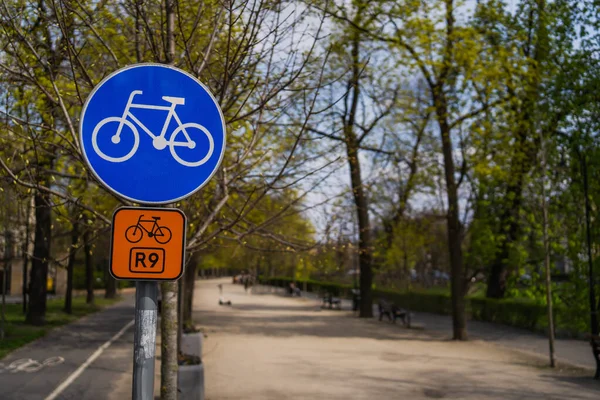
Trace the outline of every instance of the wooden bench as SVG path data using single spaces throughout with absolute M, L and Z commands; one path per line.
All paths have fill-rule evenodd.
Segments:
M 337 309 L 341 310 L 341 299 L 339 298 L 334 297 L 330 294 L 328 294 L 322 298 L 322 308 L 326 308 L 328 306 L 329 309 L 337 308 Z
M 593 354 L 596 361 L 596 373 L 594 378 L 596 379 L 600 379 L 600 336 L 596 335 L 592 335 L 591 337 L 590 335 L 590 343 L 592 347 Z
M 299 287 L 294 283 L 292 283 L 294 282 L 290 283 L 286 289 L 286 294 L 292 297 L 297 296 L 297 297 L 301 297 L 301 291 Z
M 379 321 L 382 321 L 383 316 L 387 316 L 389 321 L 395 323 L 396 319 L 400 318 L 405 326 L 407 325 L 407 318 L 409 317 L 407 311 L 402 309 L 396 305 L 385 300 L 381 300 L 378 302 L 379 314 Z

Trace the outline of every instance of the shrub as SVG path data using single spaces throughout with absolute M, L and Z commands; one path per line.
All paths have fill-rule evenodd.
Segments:
M 547 315 L 546 306 L 529 299 L 492 299 L 481 297 L 466 297 L 465 304 L 467 313 L 473 320 L 497 323 L 539 332 L 545 331 L 547 327 Z M 375 303 L 380 299 L 386 299 L 412 311 L 423 312 L 445 315 L 452 315 L 452 306 L 450 294 L 439 290 L 427 290 L 403 291 L 384 289 L 374 289 L 373 294 L 373 299 Z M 557 306 L 554 308 L 557 333 L 561 336 L 575 337 L 582 336 L 581 324 L 574 324 L 575 318 L 565 306 Z M 305 285 L 308 291 L 322 294 L 329 293 L 335 296 L 350 298 L 352 286 L 339 283 L 308 280 Z M 282 287 L 288 287 L 291 282 L 295 282 L 300 288 L 304 288 L 304 282 L 286 277 L 267 278 L 260 276 L 259 283 Z
M 472 319 L 482 321 L 493 322 L 533 330 L 538 330 L 542 329 L 546 321 L 546 307 L 532 301 L 513 299 L 469 298 L 470 312 Z

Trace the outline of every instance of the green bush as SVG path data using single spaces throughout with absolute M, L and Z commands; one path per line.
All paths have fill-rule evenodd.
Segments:
M 73 285 L 74 289 L 79 290 L 84 290 L 87 288 L 86 281 L 86 273 L 84 265 L 76 265 L 73 271 Z M 94 289 L 101 289 L 105 287 L 104 278 L 105 276 L 103 271 L 99 271 L 95 268 L 93 272 L 94 276 L 93 281 L 93 285 Z
M 374 302 L 377 302 L 380 298 L 403 306 L 402 307 L 415 311 L 425 312 L 446 315 L 451 314 L 451 304 L 449 295 L 444 293 L 430 293 L 423 291 L 412 291 L 374 290 L 373 295 Z
M 467 299 L 470 306 L 470 314 L 472 319 L 482 321 L 493 322 L 533 330 L 539 330 L 546 325 L 546 306 L 529 301 L 516 299 L 504 299 L 474 298 Z
M 295 282 L 303 290 L 305 283 L 307 291 L 311 292 L 324 294 L 329 293 L 334 296 L 343 297 L 350 297 L 352 286 L 330 282 L 324 282 L 312 280 L 301 281 L 288 277 L 282 277 L 266 278 L 261 275 L 258 279 L 259 283 L 278 287 L 287 288 L 291 282 Z
M 473 320 L 497 323 L 540 332 L 546 331 L 547 325 L 547 315 L 546 306 L 529 299 L 491 299 L 477 296 L 465 298 L 465 305 L 467 313 Z M 412 311 L 448 315 L 452 313 L 451 295 L 445 291 L 435 290 L 426 290 L 404 291 L 380 289 L 374 289 L 373 294 L 373 300 L 375 304 L 380 298 L 397 304 Z M 556 331 L 560 336 L 573 337 L 582 336 L 581 324 L 574 324 L 574 317 L 567 307 L 556 306 L 554 310 Z M 308 280 L 305 285 L 308 291 L 322 294 L 329 293 L 335 296 L 350 298 L 352 286 L 330 282 L 324 282 Z M 291 282 L 295 282 L 300 288 L 304 289 L 304 282 L 287 277 L 267 278 L 260 276 L 259 283 L 282 287 L 288 287 Z

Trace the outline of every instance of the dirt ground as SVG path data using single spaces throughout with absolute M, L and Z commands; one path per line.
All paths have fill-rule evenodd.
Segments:
M 518 352 L 477 341 L 461 343 L 451 341 L 449 335 L 404 327 L 383 322 L 355 318 L 349 311 L 321 310 L 316 300 L 283 297 L 269 293 L 263 288 L 252 294 L 244 292 L 243 286 L 231 284 L 231 279 L 198 281 L 194 307 L 196 323 L 200 325 L 206 334 L 203 359 L 205 366 L 206 398 L 210 400 L 249 399 L 272 400 L 297 399 L 411 399 L 474 399 L 481 400 L 554 399 L 559 400 L 600 399 L 600 383 L 590 379 L 589 373 L 575 370 L 552 370 L 541 365 L 539 360 Z M 223 283 L 224 297 L 232 301 L 232 307 L 218 305 L 219 294 L 216 286 Z

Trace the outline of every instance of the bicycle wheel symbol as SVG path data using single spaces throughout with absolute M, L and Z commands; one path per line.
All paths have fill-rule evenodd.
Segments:
M 125 119 L 118 117 L 109 117 L 101 121 L 94 129 L 92 135 L 92 145 L 97 154 L 106 161 L 117 163 L 129 160 L 136 152 L 139 146 L 140 139 L 138 130 L 133 123 Z M 123 155 L 114 157 L 107 154 L 101 150 L 98 141 L 98 133 L 103 126 L 108 125 L 114 129 L 105 129 L 106 133 L 111 132 L 109 131 L 119 132 L 119 135 L 112 134 L 110 142 L 115 145 L 119 144 L 122 140 L 121 135 L 126 137 L 133 136 L 133 142 L 131 149 L 115 147 L 116 149 L 122 151 Z M 117 123 L 116 128 L 114 123 Z
M 176 161 L 182 165 L 189 167 L 196 167 L 202 165 L 208 161 L 214 152 L 214 141 L 212 136 L 208 130 L 201 125 L 194 123 L 188 123 L 182 125 L 174 130 L 170 140 L 170 148 L 171 154 Z M 192 151 L 196 149 L 196 144 L 204 137 L 208 140 L 209 147 L 205 156 L 201 159 L 197 161 L 197 151 Z M 187 137 L 193 145 L 182 146 L 181 143 L 188 143 L 185 141 L 178 142 L 177 138 L 180 133 Z M 186 158 L 191 158 L 191 160 L 186 160 Z
M 131 243 L 137 243 L 142 240 L 145 231 L 148 237 L 154 238 L 154 240 L 160 244 L 167 244 L 171 240 L 172 236 L 172 232 L 168 227 L 156 225 L 152 231 L 147 230 L 138 224 L 127 227 L 125 234 L 125 238 Z

